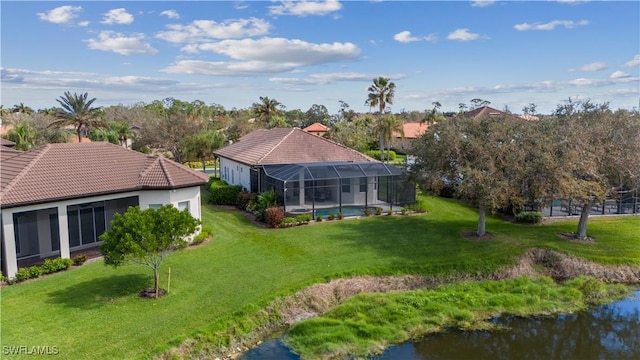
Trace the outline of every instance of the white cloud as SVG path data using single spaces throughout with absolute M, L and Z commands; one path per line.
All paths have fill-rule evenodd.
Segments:
M 269 6 L 269 14 L 274 15 L 292 15 L 296 16 L 319 15 L 326 15 L 339 10 L 343 7 L 338 0 L 314 1 L 309 1 L 303 0 L 301 1 L 282 1 L 281 5 L 273 6 Z
M 105 51 L 112 51 L 116 53 L 124 55 L 139 54 L 155 54 L 159 52 L 148 43 L 143 42 L 144 36 L 143 34 L 134 34 L 128 37 L 122 34 L 111 31 L 102 31 L 99 35 L 99 39 L 92 39 L 86 40 L 90 49 Z
M 179 19 L 180 17 L 179 13 L 175 10 L 171 9 L 172 10 L 166 10 L 161 12 L 160 15 L 165 16 L 170 19 Z
M 83 27 L 85 27 L 89 25 L 91 23 L 88 21 L 80 21 L 82 22 L 78 22 L 77 25 Z
M 274 38 L 267 37 L 259 39 L 225 40 L 218 42 L 199 44 L 194 47 L 201 51 L 211 51 L 215 53 L 226 55 L 235 60 L 252 61 L 261 61 L 275 63 L 286 63 L 300 66 L 348 60 L 353 60 L 360 56 L 361 51 L 357 46 L 351 43 L 325 43 L 321 44 L 311 43 L 296 39 Z
M 37 14 L 41 20 L 51 22 L 51 23 L 62 24 L 70 23 L 72 20 L 78 16 L 78 13 L 82 11 L 82 7 L 78 6 L 74 6 L 66 5 L 51 10 L 45 13 L 37 13 Z
M 611 79 L 620 79 L 630 77 L 631 75 L 622 71 L 614 71 L 610 76 Z
M 423 37 L 413 37 L 409 31 L 403 31 L 394 35 L 394 40 L 403 43 L 407 43 L 419 41 L 425 41 L 432 42 L 437 40 L 437 37 L 433 34 Z
M 558 4 L 559 3 L 570 5 L 575 5 L 588 2 L 590 0 L 557 0 Z
M 343 73 L 312 74 L 305 78 L 293 78 L 273 77 L 268 80 L 276 83 L 292 85 L 323 85 L 337 82 L 354 81 L 359 81 L 370 82 L 371 79 L 379 77 L 379 74 L 370 74 L 350 72 Z M 396 74 L 392 75 L 385 75 L 384 77 L 395 80 L 407 77 L 403 74 Z
M 575 22 L 572 20 L 554 20 L 547 23 L 535 23 L 531 24 L 527 23 L 518 24 L 514 25 L 514 28 L 519 31 L 543 30 L 546 31 L 554 30 L 556 27 L 561 26 L 570 29 L 574 28 L 578 26 L 584 26 L 590 23 L 586 20 L 582 20 Z
M 129 24 L 133 23 L 134 19 L 133 15 L 127 12 L 125 8 L 114 9 L 110 10 L 105 14 L 101 23 L 106 24 Z
M 448 35 L 447 39 L 451 40 L 464 41 L 470 41 L 478 39 L 481 36 L 478 34 L 469 32 L 469 29 L 464 28 L 460 28 L 455 30 Z
M 270 23 L 264 20 L 255 18 L 247 19 L 230 19 L 219 23 L 211 20 L 196 20 L 187 25 L 175 24 L 167 25 L 168 31 L 159 32 L 156 36 L 157 38 L 174 43 L 180 43 L 199 42 L 214 39 L 226 39 L 258 36 L 267 34 L 271 27 Z
M 606 69 L 606 64 L 602 62 L 596 62 L 594 63 L 586 64 L 581 67 L 580 70 L 583 71 L 588 71 L 590 72 L 595 71 L 599 71 L 605 69 Z
M 475 0 L 473 1 L 472 2 L 472 7 L 484 7 L 493 5 L 496 1 L 494 0 Z
M 624 66 L 627 67 L 633 67 L 640 66 L 640 55 L 635 55 L 635 57 L 631 60 L 625 63 Z

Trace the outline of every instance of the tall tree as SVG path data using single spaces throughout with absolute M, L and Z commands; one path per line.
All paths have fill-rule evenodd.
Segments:
M 523 134 L 522 122 L 515 120 L 503 118 L 486 117 L 479 119 L 460 119 L 444 121 L 433 127 L 422 136 L 411 151 L 416 158 L 416 162 L 412 167 L 412 174 L 425 190 L 439 193 L 445 185 L 454 187 L 457 196 L 467 201 L 478 208 L 478 218 L 477 235 L 482 236 L 486 234 L 486 213 L 507 206 L 513 201 L 521 196 L 519 192 L 520 178 L 519 167 L 513 166 L 520 164 L 526 151 L 518 140 Z
M 99 128 L 104 126 L 100 116 L 100 108 L 91 106 L 97 98 L 88 99 L 88 93 L 80 94 L 72 94 L 67 91 L 60 98 L 55 100 L 62 106 L 56 115 L 57 120 L 54 120 L 49 126 L 61 127 L 70 125 L 74 126 L 79 142 L 81 142 L 83 130 L 88 130 L 92 128 Z
M 386 162 L 390 162 L 390 153 L 391 145 L 393 141 L 394 137 L 394 133 L 397 133 L 404 137 L 403 121 L 398 117 L 388 113 L 378 119 L 377 128 L 377 132 L 382 135 L 384 144 L 386 144 L 387 151 L 386 154 Z M 381 160 L 385 162 L 385 153 L 381 151 Z
M 203 173 L 206 169 L 206 161 L 208 157 L 212 157 L 214 151 L 222 147 L 224 141 L 224 137 L 216 131 L 209 131 L 195 134 L 185 138 L 184 141 L 185 156 L 200 160 L 202 163 Z
M 17 104 L 13 106 L 13 110 L 11 110 L 15 113 L 26 114 L 30 114 L 34 113 L 34 110 L 30 107 L 21 102 L 20 104 Z
M 186 237 L 195 233 L 200 222 L 196 219 L 186 210 L 180 211 L 169 203 L 157 209 L 150 208 L 142 210 L 137 206 L 131 207 L 123 214 L 115 214 L 109 229 L 100 236 L 100 240 L 104 242 L 100 249 L 104 257 L 104 264 L 117 267 L 129 261 L 152 269 L 154 274 L 154 286 L 156 299 L 159 295 L 159 271 L 162 261 L 173 251 L 186 247 L 187 243 Z
M 368 89 L 368 97 L 364 104 L 372 108 L 377 107 L 378 117 L 380 120 L 385 112 L 387 104 L 393 104 L 395 93 L 395 83 L 391 82 L 389 78 L 379 77 L 373 79 L 373 84 Z M 379 146 L 382 160 L 384 160 L 383 153 L 384 155 L 384 139 L 385 135 L 383 126 L 378 126 Z
M 281 117 L 284 107 L 281 103 L 274 99 L 270 99 L 267 97 L 260 97 L 260 102 L 252 104 L 252 110 L 257 119 L 262 122 L 265 126 L 270 127 L 278 117 Z M 275 123 L 279 123 L 276 120 Z

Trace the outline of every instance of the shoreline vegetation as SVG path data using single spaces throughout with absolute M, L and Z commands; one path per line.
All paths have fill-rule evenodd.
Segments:
M 511 223 L 497 216 L 487 217 L 487 228 L 493 237 L 485 241 L 468 240 L 462 234 L 476 226 L 477 212 L 452 199 L 420 195 L 427 205 L 427 212 L 416 216 L 372 216 L 350 221 L 324 221 L 319 225 L 272 229 L 256 226 L 241 212 L 202 203 L 202 222 L 213 229 L 211 239 L 203 244 L 173 253 L 163 263 L 160 282 L 168 285 L 168 270 L 171 269 L 171 287 L 167 295 L 155 300 L 140 299 L 137 292 L 153 284 L 153 276 L 138 266 L 107 267 L 100 261 L 89 261 L 80 267 L 2 288 L 1 327 L 2 345 L 57 346 L 62 357 L 81 359 L 161 359 L 234 358 L 274 333 L 299 326 L 310 327 L 305 321 L 334 322 L 331 313 L 345 311 L 341 306 L 352 307 L 351 302 L 388 301 L 394 305 L 396 296 L 408 296 L 422 302 L 435 287 L 471 282 L 469 289 L 484 281 L 523 281 L 520 277 L 531 277 L 532 284 L 518 285 L 520 289 L 536 288 L 537 277 L 545 277 L 562 283 L 579 276 L 590 276 L 609 284 L 640 285 L 640 243 L 637 236 L 640 216 L 593 218 L 589 226 L 590 242 L 569 241 L 557 235 L 575 230 L 576 219 L 533 225 Z M 375 351 L 387 341 L 394 341 L 404 336 L 373 336 L 380 330 L 367 326 L 371 334 L 354 352 Z M 339 356 L 349 345 L 334 344 L 335 348 L 315 350 L 292 337 L 288 341 L 301 353 L 320 351 L 319 356 Z M 589 288 L 600 289 L 600 283 L 585 280 Z M 383 326 L 393 333 L 401 333 L 390 323 Z M 362 312 L 357 321 L 375 317 Z M 406 332 L 410 337 L 418 335 L 420 329 Z M 383 320 L 392 320 L 394 315 L 389 312 Z M 403 304 L 390 306 L 389 311 Z M 386 299 L 368 298 L 375 295 Z
M 504 331 L 487 320 L 502 315 L 528 317 L 575 313 L 588 307 L 622 299 L 632 291 L 630 285 L 640 284 L 640 267 L 623 265 L 615 266 L 598 264 L 545 249 L 531 249 L 516 264 L 503 270 L 486 274 L 461 274 L 446 276 L 401 275 L 397 276 L 363 276 L 335 279 L 325 283 L 316 283 L 292 295 L 277 299 L 267 307 L 245 318 L 230 330 L 188 340 L 160 355 L 159 359 L 197 358 L 235 359 L 273 334 L 286 332 L 285 343 L 304 359 L 333 359 L 376 355 L 391 345 L 413 340 L 449 329 Z

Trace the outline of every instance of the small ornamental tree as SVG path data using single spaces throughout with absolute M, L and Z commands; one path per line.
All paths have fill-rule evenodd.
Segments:
M 111 224 L 111 229 L 101 235 L 99 239 L 105 243 L 101 247 L 105 264 L 117 267 L 127 262 L 131 262 L 148 267 L 154 271 L 154 280 L 155 298 L 159 297 L 159 269 L 162 262 L 172 251 L 186 247 L 187 243 L 186 237 L 195 232 L 200 221 L 194 218 L 186 209 L 181 211 L 169 204 L 156 209 L 149 208 L 142 211 L 138 206 L 131 207 L 123 214 L 115 214 Z

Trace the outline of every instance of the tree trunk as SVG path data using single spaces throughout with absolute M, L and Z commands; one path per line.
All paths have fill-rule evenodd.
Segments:
M 154 280 L 155 298 L 158 299 L 159 297 L 159 270 L 156 266 L 156 268 L 154 268 Z
M 81 128 L 78 128 L 77 130 L 78 142 L 81 143 L 82 141 L 82 137 Z
M 579 239 L 583 240 L 587 238 L 587 222 L 589 215 L 590 210 L 593 204 L 593 200 L 591 200 L 584 204 L 583 204 L 578 225 L 576 236 Z
M 380 158 L 383 163 L 384 163 L 385 159 L 384 150 L 384 141 L 382 133 L 380 136 Z
M 485 212 L 485 208 L 483 204 L 479 204 L 479 215 L 478 224 L 477 235 L 480 236 L 484 236 L 486 233 L 486 222 L 485 220 L 486 216 Z
M 203 173 L 206 173 L 206 158 L 204 157 L 201 158 Z

